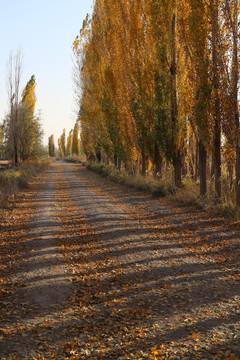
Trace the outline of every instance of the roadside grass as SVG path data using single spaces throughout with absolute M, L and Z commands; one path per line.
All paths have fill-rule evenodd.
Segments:
M 195 207 L 210 213 L 227 218 L 232 225 L 240 226 L 240 209 L 234 205 L 234 191 L 230 191 L 227 185 L 226 179 L 223 175 L 222 182 L 222 197 L 221 201 L 216 201 L 214 193 L 214 187 L 212 182 L 208 181 L 208 189 L 207 196 L 203 197 L 200 197 L 200 187 L 199 182 L 195 182 L 192 178 L 188 177 L 183 179 L 183 183 L 181 188 L 176 188 L 173 182 L 173 168 L 166 171 L 161 179 L 156 179 L 151 176 L 131 175 L 125 170 L 118 170 L 112 165 L 106 165 L 103 163 L 98 163 L 92 162 L 85 165 L 88 169 L 119 184 L 128 186 L 152 195 L 155 198 L 166 197 L 171 202 L 180 206 Z
M 72 163 L 84 163 L 85 161 L 85 157 L 77 156 L 73 155 L 71 156 L 67 156 L 63 158 L 66 161 Z M 60 160 L 59 158 L 58 160 Z
M 30 179 L 36 176 L 44 171 L 48 168 L 50 164 L 50 160 L 44 160 L 40 161 L 29 162 L 23 163 L 18 166 L 13 166 L 12 168 L 0 171 L 0 219 L 3 214 L 3 210 L 8 206 L 9 200 L 13 199 L 16 193 L 21 189 L 27 188 L 29 184 Z
M 228 219 L 231 224 L 234 225 L 240 226 L 240 208 L 236 207 L 234 203 L 235 199 L 235 192 L 229 190 L 223 177 L 222 182 L 222 196 L 221 200 L 216 200 L 215 195 L 214 186 L 213 182 L 209 181 L 207 185 L 207 195 L 203 197 L 200 196 L 200 187 L 199 182 L 196 182 L 190 178 L 184 178 L 182 187 L 176 191 L 174 195 L 168 195 L 168 199 L 172 202 L 177 204 L 181 206 L 193 206 L 205 211 Z
M 106 165 L 102 163 L 87 163 L 87 168 L 101 175 L 102 176 L 107 177 L 117 183 L 128 186 L 147 193 L 152 194 L 153 197 L 164 197 L 168 194 L 173 194 L 177 191 L 176 187 L 172 183 L 172 181 L 166 178 L 162 179 L 155 179 L 149 176 L 144 177 L 140 175 L 133 175 L 129 174 L 126 170 L 118 170 L 112 165 Z

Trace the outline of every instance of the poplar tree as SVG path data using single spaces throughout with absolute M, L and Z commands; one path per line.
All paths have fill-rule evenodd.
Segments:
M 34 116 L 35 107 L 36 101 L 36 96 L 35 92 L 36 84 L 35 76 L 33 75 L 28 82 L 25 87 L 22 94 L 22 99 L 19 108 L 19 123 L 18 127 L 19 147 L 19 156 L 23 161 L 32 157 L 37 157 L 40 147 L 42 134 L 41 126 L 38 118 Z
M 67 138 L 66 154 L 67 155 L 69 156 L 73 154 L 72 150 L 73 140 L 73 130 L 70 130 L 69 134 Z
M 79 143 L 79 133 L 80 129 L 79 125 L 79 121 L 77 120 L 74 126 L 73 132 L 72 147 L 72 154 L 75 155 L 79 155 L 80 150 Z
M 48 139 L 48 152 L 50 157 L 54 157 L 55 155 L 55 148 L 54 141 L 54 137 L 52 134 Z
M 209 33 L 209 24 L 208 20 L 209 16 L 209 9 L 204 0 L 190 0 L 189 26 L 190 34 L 190 44 L 188 44 L 195 76 L 194 77 L 195 96 L 194 101 L 194 106 L 193 110 L 194 114 L 194 120 L 196 123 L 198 131 L 199 145 L 199 155 L 200 177 L 200 195 L 203 196 L 207 193 L 207 151 L 210 152 L 212 140 L 211 138 L 212 128 L 210 118 L 210 110 L 211 86 L 209 72 L 210 74 L 210 56 L 208 43 Z
M 230 45 L 231 51 L 231 86 L 229 91 L 231 100 L 230 103 L 230 112 L 232 115 L 232 123 L 234 130 L 234 141 L 236 156 L 236 196 L 236 205 L 240 208 L 240 135 L 239 112 L 239 99 L 238 95 L 239 81 L 239 40 L 240 36 L 239 21 L 240 14 L 239 1 L 237 0 L 225 0 L 224 4 L 225 8 L 226 24 L 227 24 L 232 42 Z
M 66 131 L 64 128 L 63 131 L 59 139 L 58 140 L 58 146 L 59 152 L 61 157 L 64 157 L 66 154 Z

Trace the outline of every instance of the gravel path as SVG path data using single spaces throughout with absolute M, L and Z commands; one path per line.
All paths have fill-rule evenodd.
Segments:
M 14 299 L 10 297 L 15 311 L 6 317 L 1 325 L 3 334 L 0 338 L 1 359 L 191 359 L 238 359 L 240 355 L 240 313 L 239 234 L 223 224 L 223 219 L 211 218 L 197 210 L 181 209 L 168 204 L 165 200 L 155 200 L 148 196 L 116 185 L 86 170 L 83 166 L 58 163 L 50 170 L 48 182 L 33 204 L 36 208 L 25 235 L 26 247 L 16 273 L 11 275 L 11 284 L 15 284 Z

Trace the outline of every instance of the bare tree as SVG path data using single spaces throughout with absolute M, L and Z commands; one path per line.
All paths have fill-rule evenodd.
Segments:
M 19 103 L 20 81 L 22 73 L 22 55 L 19 50 L 14 56 L 10 52 L 9 59 L 7 65 L 7 83 L 9 104 L 10 108 L 9 126 L 9 136 L 11 151 L 16 165 L 18 162 L 18 117 Z

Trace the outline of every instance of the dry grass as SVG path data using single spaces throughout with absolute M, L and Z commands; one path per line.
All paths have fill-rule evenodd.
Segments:
M 71 155 L 73 156 L 68 156 L 64 157 L 64 160 L 71 163 L 84 163 L 85 161 L 85 157 L 81 156 Z
M 117 183 L 131 187 L 144 192 L 152 194 L 155 197 L 163 197 L 170 193 L 176 193 L 176 187 L 172 183 L 172 182 L 166 179 L 154 179 L 153 177 L 149 176 L 144 177 L 140 175 L 133 175 L 129 174 L 126 170 L 120 170 L 122 171 L 117 170 L 114 166 L 110 165 L 106 165 L 101 163 L 91 163 L 87 165 L 87 168 L 101 175 L 101 176 L 105 176 Z
M 36 176 L 47 169 L 50 163 L 50 162 L 46 160 L 44 161 L 40 161 L 28 162 L 20 164 L 19 166 L 4 170 L 0 172 L 0 209 L 4 209 L 8 206 L 9 200 L 13 199 L 15 195 L 19 189 L 27 188 L 30 179 Z M 1 217 L 1 211 L 0 214 Z
M 154 197 L 166 197 L 172 202 L 181 206 L 193 206 L 212 213 L 225 217 L 233 224 L 240 226 L 240 209 L 234 205 L 234 200 L 235 196 L 234 191 L 230 191 L 229 188 L 226 177 L 223 176 L 222 181 L 222 200 L 216 203 L 214 192 L 214 186 L 210 181 L 208 184 L 208 192 L 206 197 L 200 197 L 199 183 L 188 177 L 183 180 L 183 184 L 181 188 L 177 189 L 173 182 L 173 178 L 172 169 L 170 168 L 166 171 L 161 179 L 156 179 L 151 176 L 144 177 L 139 175 L 138 176 L 130 175 L 124 170 L 119 171 L 112 165 L 106 165 L 102 163 L 88 163 L 87 168 L 120 184 L 125 185 L 150 194 Z
M 208 190 L 206 197 L 200 197 L 199 183 L 194 181 L 189 178 L 185 178 L 183 182 L 182 188 L 178 189 L 174 195 L 168 196 L 169 200 L 179 205 L 186 206 L 195 206 L 207 212 L 211 212 L 217 215 L 222 216 L 228 219 L 231 224 L 240 225 L 240 209 L 236 207 L 234 203 L 235 197 L 234 191 L 230 191 L 229 188 L 224 180 L 222 182 L 222 196 L 221 200 L 216 201 L 214 188 L 214 184 L 209 181 L 207 185 Z

